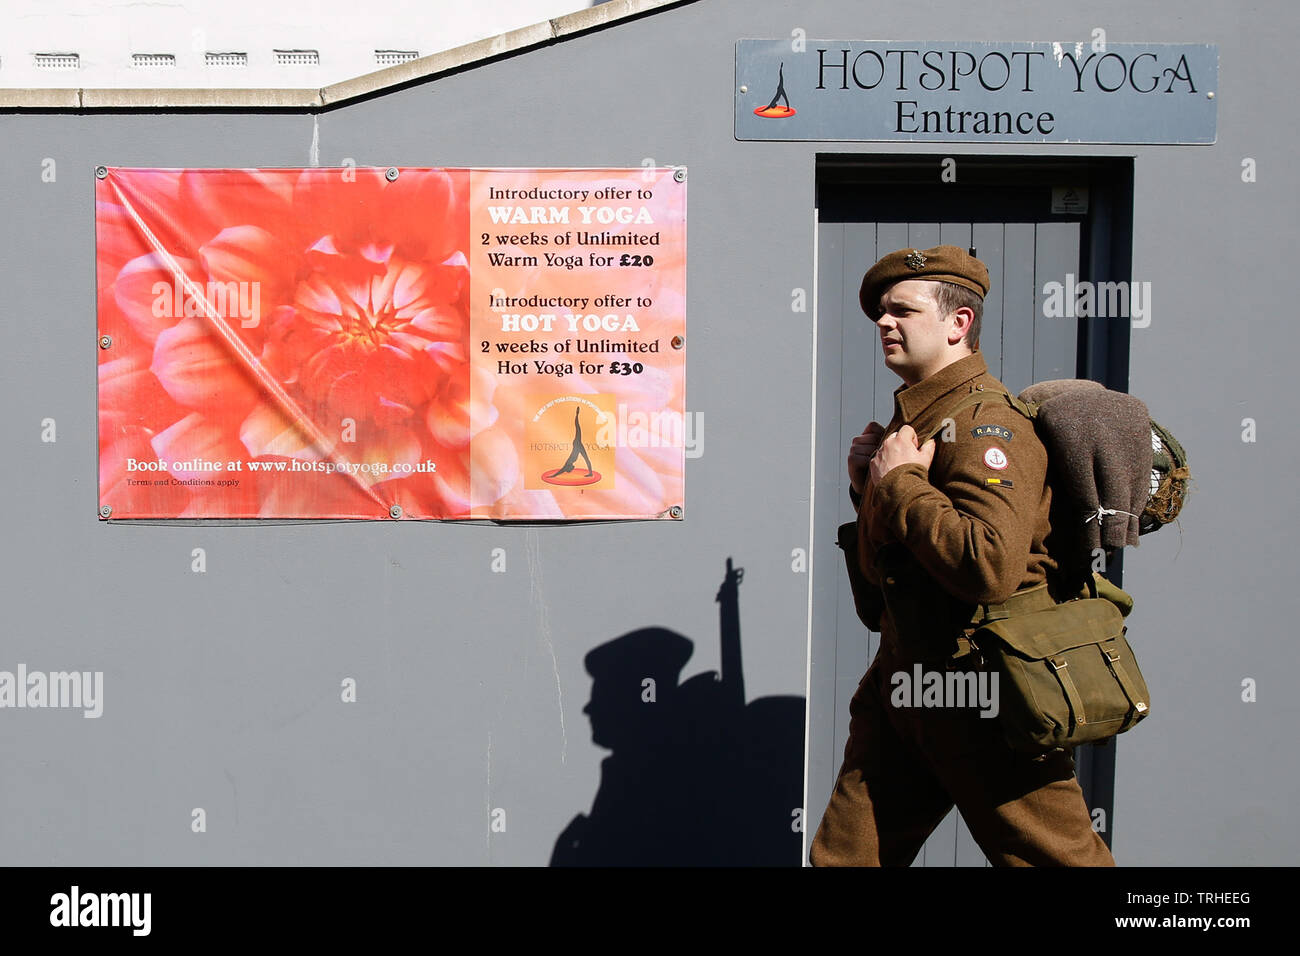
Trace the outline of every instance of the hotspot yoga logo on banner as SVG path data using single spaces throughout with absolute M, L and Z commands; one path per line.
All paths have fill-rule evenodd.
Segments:
M 96 190 L 100 515 L 107 518 L 663 518 L 683 502 L 684 450 L 680 433 L 670 442 L 619 441 L 627 431 L 608 427 L 615 414 L 681 420 L 684 415 L 685 176 L 673 169 L 586 170 L 346 169 L 182 170 L 100 168 Z M 563 397 L 540 425 L 539 405 Z

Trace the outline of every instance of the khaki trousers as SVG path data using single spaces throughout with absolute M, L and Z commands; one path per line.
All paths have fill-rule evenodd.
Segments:
M 810 860 L 814 866 L 907 866 L 914 860 L 924 842 L 955 804 L 975 840 L 992 863 L 999 866 L 1114 866 L 1114 860 L 1101 837 L 1094 831 L 1069 751 L 1059 750 L 1039 759 L 1015 752 L 1003 741 L 998 718 L 981 717 L 978 708 L 898 707 L 891 703 L 893 673 L 912 670 L 912 662 L 900 659 L 887 636 L 850 704 L 849 736 L 838 781 L 811 847 Z

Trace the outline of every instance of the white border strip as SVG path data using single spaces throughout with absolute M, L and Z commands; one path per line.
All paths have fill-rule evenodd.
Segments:
M 808 801 L 809 747 L 811 715 L 811 687 L 815 553 L 813 546 L 815 537 L 817 413 L 818 366 L 819 210 L 815 201 L 812 213 L 813 238 L 812 301 L 812 373 L 810 442 L 808 568 L 805 692 L 805 711 L 803 777 L 803 821 L 801 866 L 808 866 L 808 839 L 810 820 Z

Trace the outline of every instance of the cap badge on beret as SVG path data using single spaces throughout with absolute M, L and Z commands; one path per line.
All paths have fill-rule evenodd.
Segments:
M 926 263 L 926 258 L 920 251 L 912 250 L 905 258 L 905 264 L 914 271 L 919 271 L 923 269 Z

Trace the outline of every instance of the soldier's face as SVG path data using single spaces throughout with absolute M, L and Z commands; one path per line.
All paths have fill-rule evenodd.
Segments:
M 875 321 L 881 337 L 884 363 L 908 385 L 914 385 L 954 360 L 951 341 L 952 324 L 941 315 L 933 291 L 935 283 L 927 280 L 904 280 L 889 287 L 881 298 L 882 315 Z

